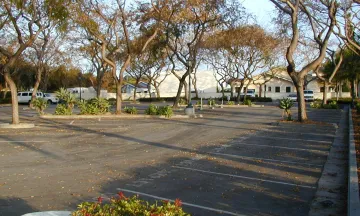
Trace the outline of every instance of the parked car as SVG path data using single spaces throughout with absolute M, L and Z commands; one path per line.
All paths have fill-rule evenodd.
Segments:
M 30 105 L 32 95 L 32 91 L 27 91 L 25 92 L 18 92 L 17 96 L 18 100 L 18 103 L 29 103 Z M 43 98 L 44 96 L 45 95 L 41 92 L 37 92 L 36 95 L 37 98 Z
M 253 97 L 255 97 L 255 90 L 254 89 L 250 89 L 248 90 L 247 91 L 246 96 Z M 240 95 L 242 97 L 246 94 L 243 92 L 241 92 Z
M 54 96 L 49 93 L 44 93 L 44 98 L 48 103 L 49 104 L 55 104 L 59 102 L 59 99 L 55 96 Z
M 314 94 L 312 90 L 304 90 L 304 95 L 305 101 L 314 101 Z
M 297 95 L 295 94 L 289 94 L 287 98 L 290 99 L 290 100 L 295 102 L 296 100 L 297 102 Z

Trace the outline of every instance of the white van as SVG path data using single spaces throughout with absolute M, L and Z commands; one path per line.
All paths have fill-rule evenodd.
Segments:
M 29 91 L 25 92 L 18 92 L 17 96 L 18 100 L 18 103 L 30 103 L 31 101 L 32 91 Z M 43 98 L 44 96 L 45 95 L 41 92 L 37 92 L 36 95 L 37 98 Z
M 304 90 L 304 95 L 305 101 L 314 101 L 314 94 L 312 90 Z

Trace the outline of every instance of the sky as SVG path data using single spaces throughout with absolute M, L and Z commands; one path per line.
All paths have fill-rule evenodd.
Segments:
M 251 13 L 256 16 L 256 19 L 258 23 L 259 24 L 266 29 L 269 30 L 271 29 L 271 21 L 274 14 L 275 7 L 273 3 L 270 2 L 270 0 L 240 0 L 245 8 Z

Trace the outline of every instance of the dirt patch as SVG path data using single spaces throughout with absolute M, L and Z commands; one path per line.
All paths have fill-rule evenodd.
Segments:
M 356 114 L 358 113 L 354 110 L 352 110 L 352 114 L 354 130 L 354 135 L 356 150 L 356 154 L 358 167 L 357 169 L 358 173 L 359 185 L 360 188 L 360 165 L 359 167 L 360 161 L 360 114 Z

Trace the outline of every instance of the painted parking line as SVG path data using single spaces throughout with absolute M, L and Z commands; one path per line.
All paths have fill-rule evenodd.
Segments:
M 176 166 L 171 166 L 174 168 L 188 170 L 196 172 L 200 172 L 210 174 L 224 176 L 237 178 L 244 179 L 260 181 L 265 182 L 277 184 L 292 186 L 295 186 L 305 188 L 316 189 L 316 187 L 303 185 L 296 184 L 284 182 L 278 181 L 268 180 L 264 179 L 256 178 L 249 177 L 236 175 L 223 173 L 209 171 L 197 169 L 184 167 Z
M 214 208 L 203 206 L 185 202 L 182 201 L 182 205 L 187 206 L 198 208 L 223 214 L 238 216 L 247 216 L 245 215 L 236 213 Z M 129 193 L 136 194 L 152 198 L 160 200 L 169 201 L 174 202 L 175 200 L 170 199 L 153 195 L 136 191 L 121 188 L 117 188 L 118 191 L 127 192 Z
M 326 143 L 330 143 L 331 145 L 332 141 L 325 141 L 319 140 L 303 139 L 291 138 L 279 137 L 263 136 L 256 136 L 256 138 L 260 138 L 273 139 L 288 140 L 293 141 L 300 141 L 311 142 Z
M 48 141 L 25 141 L 21 140 L 17 141 L 11 140 L 13 141 L 0 141 L 0 143 L 39 143 L 50 142 Z
M 269 159 L 254 157 L 243 156 L 228 154 L 221 153 L 217 153 L 213 152 L 215 153 L 209 153 L 213 155 L 218 155 L 227 156 L 235 158 L 243 159 L 258 160 L 269 161 L 273 162 L 277 162 L 289 164 L 296 164 L 301 165 L 312 166 L 323 167 L 323 165 L 314 164 L 310 163 L 306 163 L 290 161 L 278 160 L 273 159 Z
M 324 152 L 328 151 L 328 149 L 326 150 L 321 150 L 311 149 L 295 148 L 288 147 L 276 146 L 269 145 L 253 144 L 244 143 L 238 142 L 240 143 L 236 143 L 235 145 L 239 145 L 256 146 L 272 148 L 275 148 L 291 150 L 302 151 L 311 151 Z

